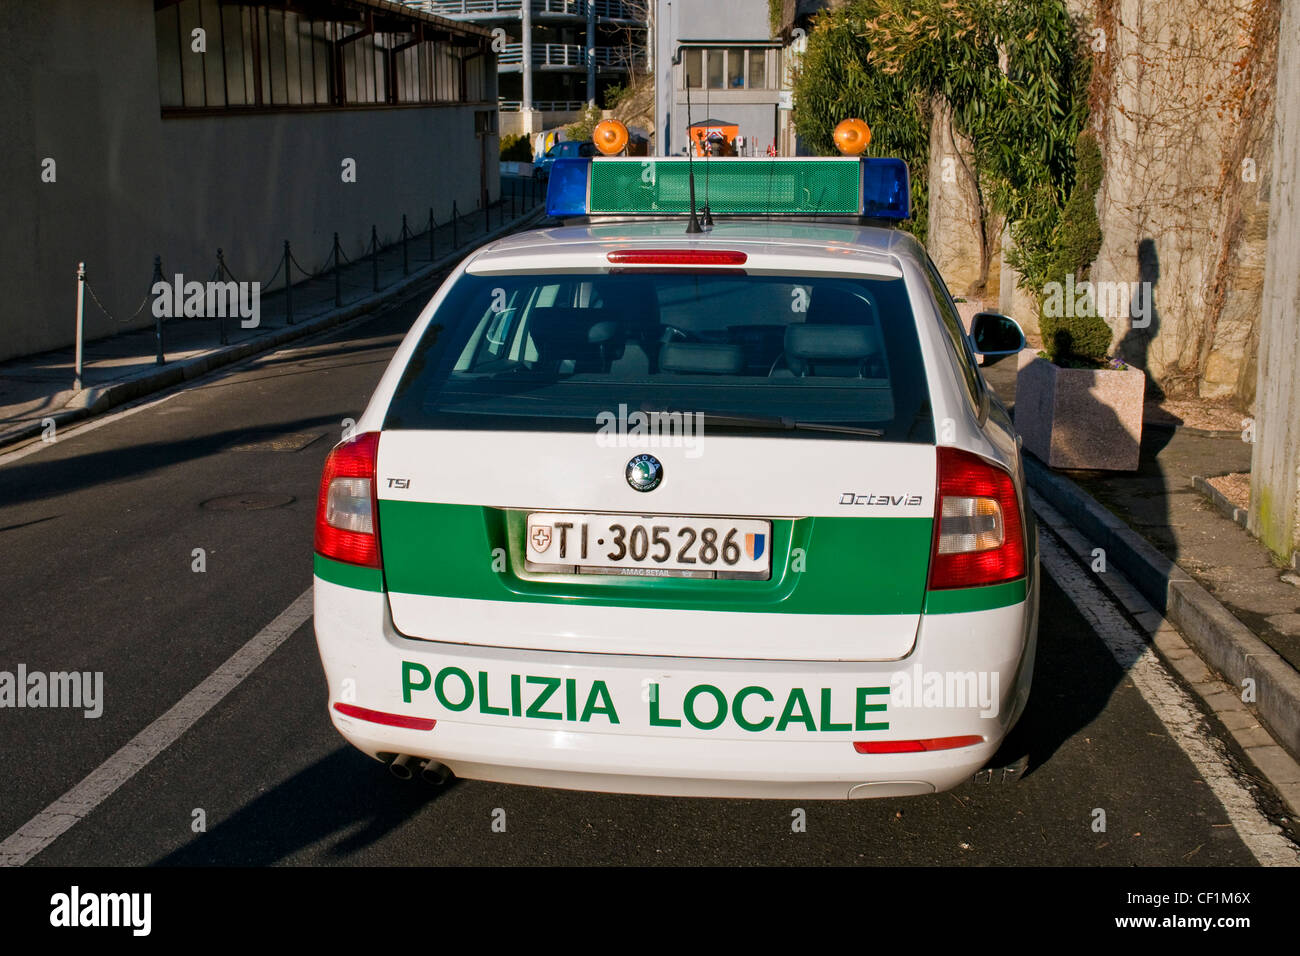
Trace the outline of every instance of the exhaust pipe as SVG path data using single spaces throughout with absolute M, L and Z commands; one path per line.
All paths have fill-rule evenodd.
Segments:
M 413 758 L 409 755 L 397 755 L 389 764 L 389 769 L 396 778 L 403 780 L 410 780 L 414 774 L 411 765 Z
M 444 786 L 452 776 L 451 770 L 445 765 L 433 759 L 429 759 L 424 763 L 421 773 L 424 780 L 434 786 Z

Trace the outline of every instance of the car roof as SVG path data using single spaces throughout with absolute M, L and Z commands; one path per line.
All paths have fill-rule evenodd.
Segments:
M 750 257 L 746 267 L 756 270 L 802 268 L 828 272 L 859 272 L 886 277 L 901 277 L 900 259 L 925 260 L 925 251 L 910 234 L 894 228 L 834 222 L 730 218 L 718 221 L 708 233 L 686 234 L 684 217 L 662 217 L 656 219 L 546 226 L 502 238 L 482 248 L 466 266 L 471 274 L 536 271 L 552 259 L 557 272 L 609 267 L 608 253 L 621 249 L 649 248 L 679 251 L 741 250 Z

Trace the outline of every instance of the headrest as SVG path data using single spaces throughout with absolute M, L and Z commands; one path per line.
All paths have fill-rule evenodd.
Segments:
M 865 359 L 877 351 L 871 326 L 855 325 L 820 325 L 797 324 L 786 327 L 784 349 L 788 358 L 805 361 L 851 362 Z
M 689 343 L 667 343 L 661 346 L 659 353 L 659 368 L 664 371 L 692 374 L 738 374 L 744 367 L 743 349 L 739 346 L 726 344 Z

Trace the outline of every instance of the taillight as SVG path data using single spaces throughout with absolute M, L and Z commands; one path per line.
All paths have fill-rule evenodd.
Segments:
M 935 525 L 928 587 L 932 589 L 962 588 L 997 584 L 1025 576 L 1025 551 L 1023 527 L 1015 486 L 1010 474 L 1000 467 L 968 452 L 941 446 L 938 450 L 938 475 Z
M 354 437 L 334 448 L 327 457 L 319 488 L 315 532 L 315 551 L 322 556 L 341 562 L 375 568 L 381 567 L 378 540 L 377 515 L 376 462 L 379 433 L 369 432 Z

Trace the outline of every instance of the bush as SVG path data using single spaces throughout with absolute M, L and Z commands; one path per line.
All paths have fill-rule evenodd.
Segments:
M 1102 179 L 1102 155 L 1095 136 L 1086 129 L 1077 135 L 1074 148 L 1076 167 L 1073 187 L 1062 212 L 1053 242 L 1053 251 L 1047 270 L 1050 280 L 1065 285 L 1068 276 L 1073 275 L 1075 284 L 1087 280 L 1089 267 L 1101 247 L 1102 235 L 1094 201 Z M 1095 308 L 1076 310 L 1060 296 L 1043 294 L 1040 304 L 1040 326 L 1048 358 L 1058 365 L 1071 364 L 1099 365 L 1106 358 L 1112 337 L 1111 329 Z
M 500 160 L 529 163 L 534 160 L 529 136 L 525 134 L 502 137 L 500 144 Z
M 598 107 L 589 104 L 584 107 L 582 118 L 565 127 L 566 133 L 569 139 L 581 142 L 591 141 L 596 125 L 601 122 L 602 112 Z

